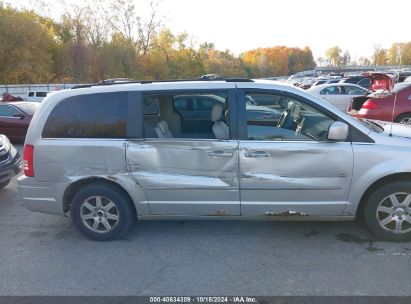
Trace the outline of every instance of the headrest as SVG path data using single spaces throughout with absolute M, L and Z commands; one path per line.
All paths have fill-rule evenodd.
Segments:
M 219 121 L 221 119 L 223 111 L 223 105 L 219 103 L 215 104 L 214 105 L 211 112 L 211 120 L 214 122 Z
M 287 109 L 292 110 L 295 105 L 296 104 L 292 101 L 289 101 L 287 105 Z
M 296 120 L 299 118 L 300 118 L 300 112 L 301 110 L 300 105 L 295 105 L 293 109 L 292 110 L 292 115 L 295 121 Z

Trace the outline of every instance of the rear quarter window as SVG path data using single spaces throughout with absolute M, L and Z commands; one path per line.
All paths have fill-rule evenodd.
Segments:
M 60 102 L 51 112 L 45 124 L 42 134 L 43 138 L 126 138 L 127 104 L 127 92 L 117 92 L 115 93 L 106 93 L 82 95 L 70 97 Z

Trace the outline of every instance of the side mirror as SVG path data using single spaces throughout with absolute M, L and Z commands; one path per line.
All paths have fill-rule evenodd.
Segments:
M 333 141 L 343 141 L 347 139 L 349 131 L 349 126 L 345 123 L 338 121 L 336 121 L 330 125 L 328 132 L 328 140 Z

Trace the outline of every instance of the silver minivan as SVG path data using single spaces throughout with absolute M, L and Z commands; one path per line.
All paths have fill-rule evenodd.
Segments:
M 168 219 L 246 219 L 269 220 L 318 220 L 335 221 L 363 219 L 372 233 L 380 239 L 395 241 L 411 240 L 411 138 L 411 127 L 364 120 L 356 120 L 327 103 L 287 84 L 261 80 L 227 79 L 221 80 L 150 82 L 140 82 L 109 85 L 92 85 L 58 92 L 46 98 L 30 124 L 24 148 L 24 174 L 18 181 L 20 193 L 25 206 L 34 211 L 63 215 L 70 214 L 77 228 L 87 237 L 97 240 L 107 240 L 119 237 L 128 231 L 135 220 Z M 247 100 L 253 100 L 253 107 L 247 106 Z

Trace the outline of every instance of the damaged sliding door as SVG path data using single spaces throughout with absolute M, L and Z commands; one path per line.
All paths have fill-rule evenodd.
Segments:
M 240 215 L 239 181 L 238 176 L 238 141 L 236 133 L 236 122 L 235 87 L 234 83 L 220 83 L 218 89 L 209 90 L 197 89 L 180 91 L 159 91 L 141 95 L 142 113 L 144 124 L 141 139 L 128 139 L 126 154 L 128 170 L 143 189 L 150 209 L 150 215 L 157 216 L 225 216 Z M 198 128 L 194 130 L 186 130 L 180 127 L 185 124 L 187 117 L 181 114 L 181 110 L 188 108 L 202 118 L 196 122 Z M 217 125 L 218 133 L 212 128 L 213 124 Z

